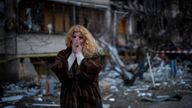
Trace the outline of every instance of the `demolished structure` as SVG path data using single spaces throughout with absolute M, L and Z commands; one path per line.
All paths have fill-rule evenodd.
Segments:
M 93 34 L 101 47 L 102 61 L 104 66 L 100 76 L 100 82 L 101 90 L 104 102 L 103 108 L 124 108 L 125 106 L 129 108 L 147 108 L 154 105 L 153 103 L 145 103 L 145 102 L 180 101 L 177 103 L 170 103 L 180 107 L 188 107 L 190 104 L 191 95 L 192 45 L 192 0 L 101 0 L 31 0 L 0 0 L 0 6 L 0 74 L 1 88 L 6 89 L 3 93 L 0 105 L 9 103 L 18 107 L 59 107 L 59 100 L 57 100 L 59 93 L 59 81 L 49 76 L 54 76 L 49 67 L 53 61 L 58 51 L 65 48 L 65 37 L 66 33 L 70 27 L 75 24 L 81 24 L 88 28 Z M 165 56 L 168 54 L 177 54 L 177 74 L 175 79 L 169 79 L 170 70 L 169 59 Z M 170 42 L 176 46 L 177 50 L 171 50 L 169 46 Z M 174 107 L 167 103 L 163 103 L 169 107 Z M 162 103 L 155 103 L 161 107 Z M 28 83 L 19 81 L 32 81 Z M 56 98 L 56 102 L 51 100 Z M 9 83 L 2 83 L 3 82 L 11 82 Z M 186 102 L 186 105 L 181 104 Z M 57 86 L 55 89 L 55 83 Z

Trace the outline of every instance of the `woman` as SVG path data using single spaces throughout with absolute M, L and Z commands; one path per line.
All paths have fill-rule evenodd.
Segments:
M 71 28 L 67 34 L 66 41 L 67 48 L 59 52 L 57 56 L 56 55 L 56 60 L 51 69 L 54 71 L 61 83 L 61 89 L 60 102 L 61 108 L 101 108 L 102 106 L 100 92 L 99 93 L 98 76 L 100 71 L 102 67 L 100 63 L 100 60 L 98 54 L 97 45 L 95 40 L 90 32 L 84 27 L 80 25 L 76 25 Z

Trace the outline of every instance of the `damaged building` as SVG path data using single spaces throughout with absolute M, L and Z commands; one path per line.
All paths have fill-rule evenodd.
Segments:
M 117 45 L 121 49 L 125 52 L 124 50 L 131 49 L 128 54 L 126 52 L 125 55 L 133 55 L 133 53 L 129 53 L 133 52 L 136 47 L 140 46 L 144 46 L 156 51 L 159 50 L 169 50 L 168 46 L 170 43 L 174 43 L 177 48 L 183 51 L 183 50 L 187 50 L 189 55 L 192 46 L 191 41 L 191 26 L 192 22 L 191 17 L 192 13 L 191 12 L 191 7 L 192 1 L 170 0 L 168 1 L 162 0 L 111 0 L 111 10 L 113 10 L 113 14 L 110 16 L 113 16 L 113 26 L 114 41 L 113 43 Z
M 0 62 L 1 74 L 1 81 L 10 81 L 10 79 L 14 81 L 21 79 L 30 79 L 38 76 L 51 74 L 49 67 L 53 60 L 59 50 L 66 48 L 65 43 L 65 35 L 71 26 L 75 24 L 79 24 L 83 25 L 89 29 L 93 34 L 97 38 L 107 34 L 110 26 L 110 8 L 109 1 L 107 0 L 88 1 L 86 0 L 78 1 L 74 0 L 70 1 L 62 0 L 32 0 L 34 1 L 22 0 L 17 1 L 9 0 L 1 0 L 1 35 L 1 58 Z
M 75 24 L 81 24 L 88 28 L 93 34 L 97 40 L 104 40 L 117 48 L 120 55 L 126 63 L 134 63 L 137 55 L 137 48 L 141 47 L 149 52 L 159 52 L 163 50 L 169 50 L 168 46 L 170 43 L 174 43 L 179 51 L 183 53 L 185 51 L 181 59 L 191 59 L 191 24 L 191 9 L 191 1 L 171 0 L 172 1 L 158 0 L 127 0 L 100 0 L 92 1 L 84 0 L 80 1 L 72 0 L 71 1 L 65 0 L 42 0 L 40 1 L 36 0 L 32 1 L 22 0 L 17 1 L 7 0 L 1 0 L 1 40 L 1 77 L 2 80 L 19 78 L 25 76 L 31 76 L 26 73 L 32 73 L 33 75 L 50 74 L 48 67 L 50 65 L 58 51 L 65 48 L 65 44 L 64 42 L 66 33 L 70 27 Z
M 192 12 L 192 0 L 0 0 L 0 84 L 3 82 L 6 93 L 4 95 L 4 101 L 6 102 L 12 99 L 11 105 L 30 108 L 39 107 L 59 107 L 59 88 L 60 84 L 50 69 L 50 67 L 59 51 L 66 48 L 65 41 L 66 33 L 72 25 L 79 24 L 83 25 L 88 28 L 96 39 L 101 49 L 103 68 L 99 76 L 99 84 L 101 91 L 103 102 L 103 108 L 122 108 L 126 107 L 131 108 L 138 108 L 161 107 L 165 108 L 176 107 L 188 108 L 191 104 L 192 82 Z M 177 73 L 175 79 L 168 77 L 171 71 L 170 61 L 167 55 L 176 53 L 178 62 Z M 143 68 L 139 67 L 140 61 L 143 61 Z M 17 105 L 18 99 L 22 106 Z M 0 103 L 0 107 L 3 106 L 4 103 Z M 174 45 L 174 49 L 172 49 L 171 45 Z M 34 83 L 37 79 L 38 84 Z M 23 99 L 27 96 L 27 100 Z M 33 82 L 29 81 L 36 80 Z

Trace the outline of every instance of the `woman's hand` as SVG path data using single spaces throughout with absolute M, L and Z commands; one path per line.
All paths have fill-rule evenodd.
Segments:
M 74 54 L 75 52 L 75 54 L 79 52 L 82 52 L 83 46 L 84 45 L 80 44 L 77 40 L 77 42 L 73 42 L 72 45 L 72 50 Z
M 73 53 L 75 53 L 82 52 L 84 40 L 82 35 L 81 32 L 74 32 L 74 33 L 72 37 L 72 49 Z
M 72 46 L 72 52 L 74 53 L 75 57 L 76 59 L 77 57 L 77 62 L 80 66 L 80 64 L 84 57 L 82 53 L 83 45 L 83 43 L 79 41 L 73 41 Z

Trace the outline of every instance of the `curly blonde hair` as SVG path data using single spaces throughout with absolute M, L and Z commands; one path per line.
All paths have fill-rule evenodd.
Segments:
M 98 53 L 98 47 L 96 41 L 92 35 L 89 31 L 89 30 L 84 27 L 85 26 L 79 25 L 75 25 L 71 27 L 67 34 L 66 41 L 66 46 L 68 47 L 72 47 L 71 45 L 72 41 L 72 37 L 74 32 L 81 32 L 82 35 L 84 40 L 83 55 L 87 57 L 91 57 Z

